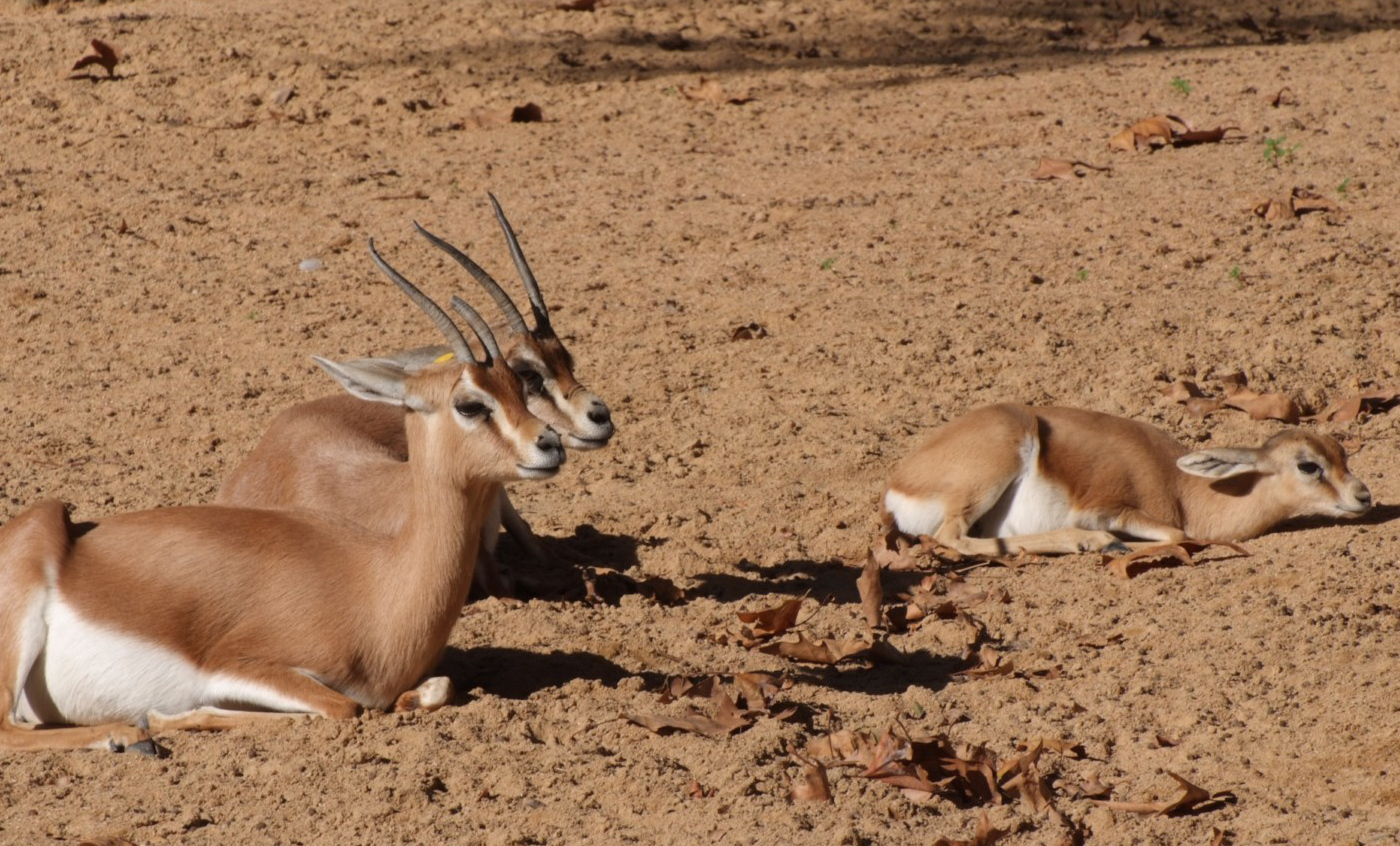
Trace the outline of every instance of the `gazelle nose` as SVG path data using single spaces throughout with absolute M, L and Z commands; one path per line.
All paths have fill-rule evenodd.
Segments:
M 536 447 L 544 452 L 562 452 L 562 444 L 559 436 L 551 427 L 540 434 L 536 441 Z
M 587 414 L 588 419 L 596 425 L 607 425 L 610 421 L 610 412 L 606 405 L 600 402 L 595 402 L 590 408 Z
M 1368 488 L 1362 485 L 1359 490 L 1354 494 L 1359 503 L 1369 508 L 1372 504 L 1372 496 Z

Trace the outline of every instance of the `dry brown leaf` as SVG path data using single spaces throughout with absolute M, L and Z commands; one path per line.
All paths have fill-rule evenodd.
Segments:
M 692 101 L 720 104 L 741 105 L 751 102 L 753 98 L 747 95 L 739 96 L 730 96 L 718 82 L 712 78 L 701 77 L 697 85 L 680 85 L 680 90 L 683 96 Z
M 1090 648 L 1099 649 L 1106 648 L 1108 645 L 1120 643 L 1124 640 L 1124 635 L 1120 632 L 1116 632 L 1108 635 L 1098 635 L 1086 634 L 1077 639 L 1076 644 Z
M 686 592 L 669 579 L 661 576 L 651 576 L 636 583 L 637 590 L 642 596 L 652 600 L 661 605 L 676 605 L 685 603 L 688 598 Z
M 1194 382 L 1183 379 L 1179 379 L 1167 385 L 1159 387 L 1159 392 L 1166 398 L 1174 402 L 1185 402 L 1193 398 L 1200 398 L 1204 396 L 1200 389 Z
M 1202 397 L 1198 398 L 1193 397 L 1185 401 L 1185 407 L 1188 412 L 1198 417 L 1204 417 L 1225 406 L 1222 400 Z
M 72 73 L 94 65 L 104 68 L 108 77 L 113 77 L 115 65 L 122 59 L 120 51 L 115 47 L 97 39 L 93 39 L 90 43 L 89 51 L 79 58 L 70 69 Z
M 1020 799 L 1023 809 L 1028 813 L 1038 815 L 1051 809 L 1053 805 L 1048 786 L 1040 772 L 1038 764 L 1040 756 L 1045 748 L 1043 740 L 1038 740 L 1024 747 L 1022 754 L 1013 759 L 997 773 L 998 781 L 1002 781 L 1002 788 L 1011 795 Z M 1008 781 L 1006 776 L 1012 776 Z
M 658 734 L 665 734 L 671 731 L 683 731 L 697 734 L 714 739 L 721 739 L 728 736 L 733 731 L 717 721 L 694 711 L 690 711 L 686 714 L 678 717 L 659 715 L 623 714 L 623 718 Z
M 711 697 L 716 706 L 715 722 L 730 733 L 747 726 L 752 723 L 754 714 L 739 708 L 735 702 L 721 689 L 717 687 Z
M 765 327 L 755 321 L 751 323 L 737 327 L 731 331 L 730 341 L 747 340 L 753 340 L 768 337 L 769 334 Z
M 829 765 L 857 765 L 868 767 L 871 761 L 871 753 L 876 743 L 875 739 L 867 733 L 844 729 L 810 739 L 806 746 L 806 754 Z
M 568 11 L 594 11 L 598 8 L 609 5 L 608 0 L 568 0 L 568 2 L 558 3 L 555 8 L 559 10 Z
M 738 612 L 739 621 L 752 625 L 744 633 L 754 638 L 766 638 L 783 635 L 795 624 L 805 597 L 798 597 L 787 601 L 776 607 L 754 612 Z
M 1229 831 L 1213 827 L 1212 830 L 1212 837 L 1210 846 L 1229 846 L 1233 839 L 1233 834 Z
M 955 672 L 953 675 L 958 676 L 983 677 L 1009 675 L 1015 672 L 1014 663 L 1011 659 L 1005 658 L 989 645 L 983 645 L 977 653 L 978 664 L 971 668 Z
M 1153 740 L 1156 748 L 1171 748 L 1178 745 L 1179 741 L 1172 738 L 1160 732 L 1155 732 Z
M 1291 89 L 1285 86 L 1272 95 L 1266 98 L 1266 102 L 1271 106 L 1275 108 L 1286 105 L 1297 105 L 1298 101 Z
M 857 584 L 862 610 L 867 626 L 872 629 L 881 627 L 882 621 L 883 588 L 881 583 L 880 566 L 874 555 L 867 555 L 867 561 Z
M 1322 422 L 1349 422 L 1355 420 L 1363 413 L 1374 414 L 1388 410 L 1400 403 L 1400 387 L 1370 389 L 1333 401 L 1315 414 L 1304 419 Z
M 831 802 L 832 796 L 825 766 L 818 761 L 813 761 L 800 756 L 795 756 L 802 765 L 802 772 L 792 787 L 790 795 L 793 802 Z
M 1299 422 L 1300 414 L 1296 404 L 1286 395 L 1278 393 L 1261 394 L 1244 388 L 1224 398 L 1223 405 L 1244 411 L 1254 420 L 1274 419 L 1293 424 Z
M 1315 211 L 1337 211 L 1341 207 L 1335 202 L 1314 192 L 1295 187 L 1292 191 L 1290 201 L 1293 211 L 1299 215 Z
M 1255 202 L 1251 211 L 1257 216 L 1267 221 L 1292 219 L 1296 216 L 1290 201 L 1272 198 L 1265 198 Z
M 1173 136 L 1173 117 L 1161 115 L 1145 119 L 1116 134 L 1110 138 L 1108 143 L 1111 148 L 1132 152 L 1141 149 L 1170 144 Z
M 1208 130 L 1196 130 L 1179 133 L 1173 136 L 1171 143 L 1177 147 L 1181 147 L 1207 143 L 1218 143 L 1225 140 L 1229 132 L 1234 131 L 1243 134 L 1243 130 L 1236 126 L 1226 126 Z
M 994 828 L 987 813 L 982 811 L 972 838 L 967 840 L 955 840 L 944 837 L 939 838 L 933 842 L 933 846 L 992 846 L 1008 832 Z
M 1111 168 L 1097 166 L 1076 160 L 1062 160 L 1042 157 L 1030 178 L 1036 180 L 1060 179 L 1068 180 L 1084 176 L 1078 168 L 1085 168 L 1098 171 L 1107 171 Z
M 1129 47 L 1140 46 L 1145 41 L 1150 45 L 1154 46 L 1162 44 L 1162 39 L 1152 32 L 1155 21 L 1143 21 L 1135 16 L 1132 20 L 1120 27 L 1115 36 L 1115 42 L 1117 46 Z
M 769 673 L 737 673 L 733 679 L 748 709 L 755 711 L 770 711 L 778 693 L 792 687 L 793 682 L 786 676 L 774 676 Z
M 1140 549 L 1127 554 L 1115 557 L 1104 555 L 1103 560 L 1113 574 L 1123 579 L 1130 579 L 1148 569 L 1163 566 L 1172 566 L 1172 562 L 1182 565 L 1190 565 L 1194 563 L 1186 550 L 1179 545 L 1171 544 L 1163 544 Z
M 720 680 L 716 675 L 694 679 L 683 677 L 673 677 L 667 680 L 660 694 L 659 700 L 663 705 L 684 697 L 711 698 Z
M 102 836 L 83 841 L 79 846 L 135 846 L 132 841 L 122 837 L 112 836 Z
M 1075 787 L 1076 798 L 1100 799 L 1111 795 L 1112 786 L 1104 785 L 1099 779 L 1099 775 L 1095 773 Z
M 1136 802 L 1101 800 L 1094 801 L 1112 810 L 1165 816 L 1188 810 L 1206 801 L 1215 800 L 1225 802 L 1235 801 L 1231 791 L 1220 791 L 1213 794 L 1168 770 L 1168 775 L 1177 782 L 1184 793 L 1174 801 L 1144 802 Z
M 782 641 L 765 644 L 757 648 L 761 652 L 804 662 L 831 665 L 850 658 L 861 657 L 875 657 L 877 643 L 855 640 L 838 641 L 825 639 L 809 640 L 800 633 L 797 641 Z

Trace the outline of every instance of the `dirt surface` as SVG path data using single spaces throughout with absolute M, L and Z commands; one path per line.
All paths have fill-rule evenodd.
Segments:
M 460 693 L 443 711 L 164 737 L 166 760 L 93 752 L 0 755 L 0 843 L 72 842 L 108 834 L 147 844 L 704 842 L 770 844 L 898 843 L 970 838 L 983 811 L 1009 844 L 1210 844 L 1216 828 L 1244 843 L 1394 843 L 1400 836 L 1400 602 L 1395 592 L 1400 411 L 1318 426 L 1352 444 L 1352 466 L 1382 505 L 1361 522 L 1293 525 L 1197 564 L 1115 579 L 1094 554 L 967 572 L 972 587 L 1007 597 L 965 608 L 1014 673 L 966 677 L 967 621 L 935 621 L 888 637 L 903 663 L 798 664 L 716 637 L 738 627 L 735 614 L 805 595 L 803 630 L 811 637 L 864 637 L 855 578 L 877 531 L 875 500 L 889 468 L 932 427 L 984 402 L 1013 400 L 1083 406 L 1155 423 L 1190 445 L 1255 445 L 1283 425 L 1227 410 L 1200 419 L 1158 393 L 1170 380 L 1245 373 L 1253 389 L 1285 392 L 1312 410 L 1365 384 L 1400 385 L 1396 162 L 1400 155 L 1400 14 L 1387 2 L 1142 4 L 1145 38 L 1119 38 L 1139 4 L 1011 2 L 625 2 L 574 12 L 537 2 L 150 2 L 0 8 L 0 519 L 45 495 L 71 500 L 79 518 L 166 504 L 206 502 L 280 409 L 335 389 L 307 356 L 354 357 L 436 342 L 432 329 L 371 267 L 366 237 L 434 295 L 483 299 L 457 269 L 411 234 L 412 219 L 438 230 L 515 284 L 484 194 L 493 190 L 512 217 L 584 381 L 611 404 L 620 432 L 607 451 L 574 455 L 557 480 L 513 486 L 513 497 L 556 557 L 592 561 L 605 604 L 555 598 L 473 603 L 457 625 L 444 665 Z M 1083 745 L 1039 761 L 1061 820 L 1018 803 L 917 802 L 852 768 L 831 770 L 832 803 L 790 802 L 801 767 L 789 752 L 840 726 L 879 734 L 896 722 L 907 733 L 984 747 L 1004 762 L 1037 737 Z M 764 718 L 724 739 L 650 732 L 618 715 L 684 713 L 654 693 L 668 676 L 785 671 L 791 719 Z M 1233 131 L 1228 142 L 1133 153 L 1110 151 L 1109 136 L 1162 112 Z M 1173 799 L 1172 771 L 1222 797 L 1187 815 L 1141 816 L 1078 798 L 1076 786 L 1097 775 L 1118 800 Z M 1308 188 L 1342 208 L 1265 222 L 1251 207 Z M 1068 180 L 1028 180 L 1041 156 L 1112 168 Z M 96 37 L 123 51 L 115 72 L 67 70 Z M 674 580 L 688 598 L 662 606 L 628 587 L 653 576 Z M 927 573 L 886 572 L 890 603 Z M 582 591 L 578 575 L 558 564 L 541 576 Z M 510 123 L 511 110 L 533 103 L 543 121 Z M 753 322 L 764 337 L 731 341 L 733 329 Z

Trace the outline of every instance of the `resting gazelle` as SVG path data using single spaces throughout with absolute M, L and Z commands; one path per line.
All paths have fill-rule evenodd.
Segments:
M 407 452 L 402 409 L 341 394 L 296 405 L 279 415 L 247 458 L 230 475 L 217 494 L 217 503 L 262 508 L 296 508 L 337 513 L 361 526 L 387 532 L 397 527 L 403 518 Z M 553 329 L 545 302 L 513 231 L 494 196 L 488 195 L 528 295 L 535 326 L 533 330 L 503 288 L 466 254 L 414 223 L 418 232 L 464 267 L 491 297 L 502 313 L 502 322 L 494 325 L 505 362 L 524 382 L 529 410 L 557 430 L 568 449 L 589 450 L 606 446 L 615 430 L 608 407 L 574 377 L 572 357 Z M 494 553 L 502 523 L 529 554 L 538 559 L 544 557 L 540 544 L 500 487 L 497 508 L 490 512 L 482 530 L 477 582 L 489 594 L 512 593 L 513 579 L 500 568 Z M 426 347 L 387 357 L 412 371 L 451 354 L 446 347 Z
M 1173 543 L 1188 539 L 1227 541 L 1253 538 L 1288 518 L 1306 516 L 1356 517 L 1372 506 L 1370 491 L 1348 471 L 1344 451 L 1334 439 L 1299 429 L 1281 431 L 1258 448 L 1214 448 L 1190 452 L 1158 428 L 1120 417 L 1079 409 L 1001 404 L 976 409 L 934 430 L 921 446 L 896 466 L 881 501 L 882 522 L 906 534 L 931 536 L 935 542 L 966 555 L 996 555 L 1018 551 L 1046 554 L 1125 549 L 1119 535 L 1151 542 Z
M 387 708 L 428 674 L 439 660 L 466 596 L 481 525 L 502 481 L 552 477 L 565 458 L 559 435 L 527 411 L 520 379 L 507 367 L 487 325 L 463 301 L 452 301 L 486 350 L 478 360 L 451 318 L 382 260 L 369 244 L 375 263 L 448 335 L 454 359 L 410 373 L 391 361 L 317 362 L 356 397 L 403 408 L 410 460 L 401 525 L 387 534 L 366 530 L 333 514 L 207 506 L 161 508 L 72 525 L 59 501 L 39 502 L 0 528 L 0 749 L 124 746 L 146 739 L 145 729 L 208 728 L 292 713 L 347 719 L 362 707 Z M 443 699 L 449 685 L 425 686 L 419 690 Z M 35 730 L 21 724 L 64 723 L 72 727 Z

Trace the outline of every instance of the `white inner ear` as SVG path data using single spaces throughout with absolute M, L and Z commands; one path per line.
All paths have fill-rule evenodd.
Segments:
M 1189 474 L 1209 478 L 1226 478 L 1258 470 L 1258 457 L 1256 451 L 1237 448 L 1214 448 L 1194 452 L 1181 457 L 1177 462 L 1178 468 Z
M 351 394 L 361 399 L 411 407 L 417 411 L 422 411 L 423 400 L 408 394 L 406 384 L 408 374 L 401 362 L 387 359 L 360 359 L 348 362 L 339 362 L 313 355 L 313 360 L 335 379 Z

